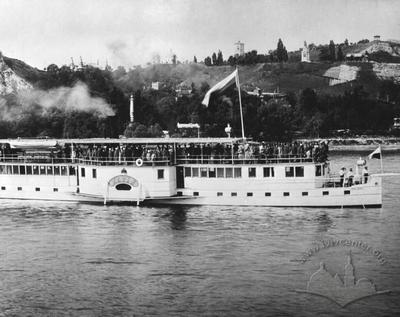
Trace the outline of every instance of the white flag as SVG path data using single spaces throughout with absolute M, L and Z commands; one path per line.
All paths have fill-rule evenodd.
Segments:
M 370 159 L 377 158 L 375 159 L 380 159 L 381 157 L 381 148 L 379 145 L 379 147 L 370 154 L 369 154 L 368 158 Z
M 238 81 L 238 71 L 237 68 L 234 72 L 224 79 L 212 87 L 206 94 L 202 102 L 205 106 L 209 106 L 209 101 L 212 93 L 219 92 L 223 91 L 234 84 L 238 87 L 239 86 Z

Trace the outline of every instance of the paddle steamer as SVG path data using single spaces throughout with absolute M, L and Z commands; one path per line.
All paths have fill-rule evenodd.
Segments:
M 237 152 L 245 146 L 243 139 L 229 138 L 126 138 L 119 139 L 0 139 L 1 150 L 0 161 L 0 198 L 13 199 L 31 199 L 84 202 L 150 204 L 219 205 L 330 207 L 380 207 L 382 203 L 382 182 L 380 175 L 373 175 L 360 179 L 349 187 L 344 180 L 331 175 L 327 158 L 317 159 L 311 155 L 245 155 Z M 217 152 L 210 149 L 220 148 Z

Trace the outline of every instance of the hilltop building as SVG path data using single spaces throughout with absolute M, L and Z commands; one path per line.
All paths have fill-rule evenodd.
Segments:
M 243 56 L 244 54 L 244 43 L 243 43 L 239 41 L 235 43 L 235 57 L 239 56 Z
M 156 81 L 158 82 L 152 82 L 151 85 L 151 89 L 155 90 L 159 90 L 160 88 L 160 82 Z
M 306 41 L 304 41 L 304 46 L 301 51 L 301 62 L 310 62 L 310 51 Z
M 342 64 L 336 67 L 332 67 L 327 70 L 324 74 L 323 77 L 329 79 L 329 86 L 333 86 L 335 85 L 347 83 L 356 80 L 359 69 L 359 67 Z
M 380 42 L 380 35 L 374 35 L 374 39 L 373 40 L 378 42 L 379 40 Z
M 192 86 L 184 82 L 182 82 L 176 86 L 175 91 L 177 95 L 178 98 L 185 96 L 190 96 L 192 92 Z

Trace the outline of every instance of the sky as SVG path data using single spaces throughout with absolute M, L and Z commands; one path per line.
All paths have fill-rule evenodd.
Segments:
M 260 53 L 266 53 L 271 49 L 276 49 L 277 42 L 280 37 L 288 50 L 296 50 L 303 46 L 304 41 L 317 44 L 327 44 L 331 40 L 339 44 L 347 38 L 351 43 L 367 38 L 371 40 L 374 35 L 380 35 L 382 39 L 400 39 L 400 0 L 395 0 L 0 0 L 0 49 L 4 55 L 22 60 L 36 68 L 43 68 L 52 63 L 59 65 L 70 64 L 72 56 L 76 64 L 82 56 L 84 63 L 98 63 L 103 67 L 106 62 L 113 67 L 122 65 L 128 68 L 137 65 L 142 65 L 152 61 L 154 56 L 159 55 L 162 62 L 171 60 L 172 54 L 176 54 L 179 61 L 192 60 L 195 55 L 199 61 L 221 49 L 225 59 L 234 54 L 234 43 L 239 40 L 245 43 L 245 51 L 256 50 Z

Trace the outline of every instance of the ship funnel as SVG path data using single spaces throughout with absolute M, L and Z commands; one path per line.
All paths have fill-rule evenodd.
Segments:
M 130 123 L 133 123 L 134 121 L 134 98 L 132 94 L 130 96 Z

